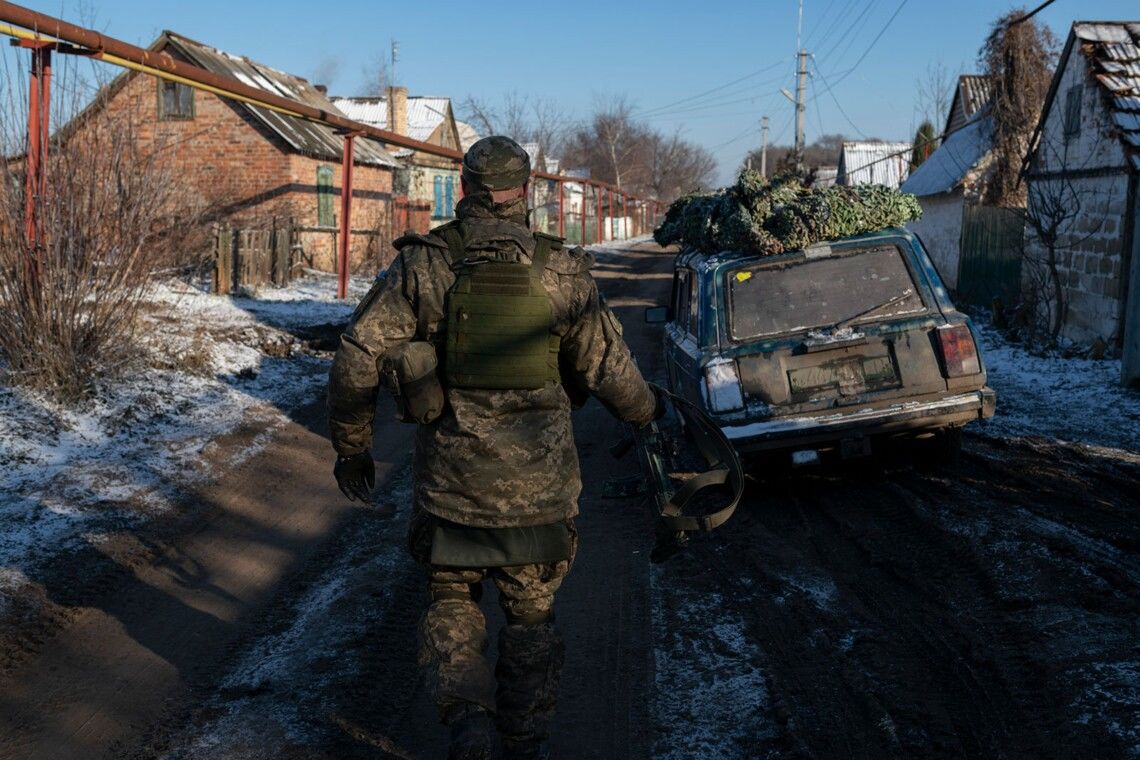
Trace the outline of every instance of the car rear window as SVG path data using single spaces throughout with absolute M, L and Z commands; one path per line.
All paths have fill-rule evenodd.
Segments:
M 728 272 L 729 308 L 729 332 L 734 341 L 827 327 L 848 319 L 852 324 L 925 311 L 925 307 L 899 249 L 895 245 L 847 250 L 817 258 L 802 258 L 755 263 Z M 851 319 L 865 312 L 869 312 L 859 319 Z

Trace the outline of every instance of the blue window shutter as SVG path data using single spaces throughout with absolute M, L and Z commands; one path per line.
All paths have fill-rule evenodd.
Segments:
M 434 199 L 433 216 L 438 218 L 443 216 L 443 200 L 442 177 L 435 174 L 434 181 Z
M 454 216 L 454 178 L 450 176 L 446 178 L 445 193 L 445 206 L 441 215 L 442 216 L 450 217 Z

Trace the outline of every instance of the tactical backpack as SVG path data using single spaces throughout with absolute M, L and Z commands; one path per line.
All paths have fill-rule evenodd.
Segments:
M 433 231 L 447 242 L 450 253 L 450 264 L 457 277 L 447 295 L 446 341 L 442 368 L 446 387 L 499 390 L 543 388 L 548 382 L 560 382 L 559 363 L 560 337 L 554 333 L 553 305 L 541 279 L 550 253 L 561 241 L 557 238 L 536 232 L 536 247 L 532 263 L 469 259 L 457 226 L 447 225 Z

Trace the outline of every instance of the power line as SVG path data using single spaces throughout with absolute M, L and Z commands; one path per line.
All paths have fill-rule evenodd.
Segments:
M 1047 0 L 1029 12 L 1014 20 L 1008 23 L 1008 28 L 1024 22 L 1031 18 L 1039 12 L 1052 4 L 1056 0 Z
M 853 65 L 832 82 L 832 85 L 837 85 L 855 71 L 858 67 L 871 51 L 887 30 L 909 0 L 902 0 L 899 5 L 883 27 L 871 42 L 863 53 Z
M 867 135 L 857 126 L 843 108 L 838 99 L 831 85 L 819 70 L 815 61 L 813 59 L 813 67 L 815 72 L 823 83 L 826 90 L 831 96 L 838 110 L 851 127 L 862 137 L 867 140 Z M 815 109 L 818 113 L 819 108 Z M 813 103 L 815 99 L 813 96 Z
M 660 106 L 643 110 L 639 112 L 635 111 L 639 116 L 644 116 L 695 100 L 699 100 L 728 88 L 771 70 L 783 64 L 784 60 L 780 60 L 731 81 L 697 94 L 685 97 L 673 102 Z
M 877 4 L 879 0 L 870 0 L 863 9 L 847 27 L 845 32 L 838 37 L 832 47 L 818 56 L 819 60 L 826 60 L 831 58 L 832 54 L 836 52 L 846 39 L 846 44 L 839 53 L 839 59 L 848 51 L 858 38 L 863 28 L 870 18 L 869 13 Z

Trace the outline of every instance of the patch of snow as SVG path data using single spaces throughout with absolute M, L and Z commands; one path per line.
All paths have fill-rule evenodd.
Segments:
M 1124 749 L 1131 757 L 1140 757 L 1140 661 L 1134 660 L 1125 662 L 1091 663 L 1081 669 L 1075 676 L 1085 683 L 1085 688 L 1074 704 L 1080 713 L 1076 721 L 1083 725 L 1099 725 L 1124 742 Z
M 215 441 L 244 423 L 262 431 L 237 457 L 251 457 L 287 419 L 286 411 L 320 397 L 327 376 L 328 360 L 301 353 L 289 328 L 345 323 L 356 303 L 371 285 L 370 280 L 353 279 L 348 302 L 336 301 L 334 275 L 303 277 L 287 288 L 241 299 L 208 294 L 181 283 L 156 284 L 147 305 L 143 335 L 147 355 L 130 374 L 112 382 L 100 382 L 92 396 L 69 408 L 19 387 L 0 387 L 0 488 L 7 496 L 0 504 L 0 567 L 4 578 L 36 578 L 38 569 L 57 554 L 76 550 L 115 530 L 130 530 L 175 507 L 185 487 L 217 475 L 236 461 L 216 461 Z M 11 582 L 0 582 L 0 597 L 12 590 Z
M 589 250 L 596 250 L 605 251 L 615 249 L 629 248 L 634 245 L 653 242 L 652 234 L 645 234 L 631 238 L 610 240 L 600 243 L 592 243 L 585 247 Z
M 651 568 L 652 617 L 655 634 L 655 688 L 650 706 L 659 737 L 652 756 L 661 760 L 750 756 L 748 746 L 776 736 L 777 730 L 767 717 L 770 711 L 767 682 L 758 664 L 762 655 L 758 646 L 748 635 L 743 619 L 729 613 L 719 594 L 699 592 L 678 587 L 669 580 L 661 565 Z M 670 596 L 670 611 L 666 611 L 664 596 Z
M 1071 442 L 1097 445 L 1134 452 L 1140 451 L 1140 393 L 1121 386 L 1121 361 L 1032 355 L 1024 346 L 1009 343 L 999 331 L 979 320 L 978 329 L 983 357 L 988 371 L 988 383 L 997 393 L 997 406 L 995 416 L 983 425 L 971 428 L 993 436 L 1039 436 Z

